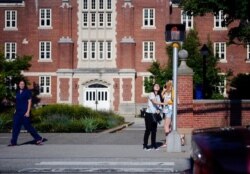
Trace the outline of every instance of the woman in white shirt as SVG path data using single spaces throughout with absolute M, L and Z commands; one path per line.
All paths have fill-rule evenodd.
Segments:
M 144 135 L 143 149 L 147 151 L 153 149 L 158 150 L 158 148 L 156 144 L 156 139 L 157 125 L 158 123 L 153 120 L 153 114 L 161 112 L 160 111 L 160 106 L 162 105 L 159 92 L 160 91 L 160 87 L 159 84 L 155 84 L 154 83 L 152 92 L 150 92 L 148 99 L 148 105 L 146 110 L 145 119 L 145 125 L 146 129 Z M 151 133 L 151 146 L 148 146 L 148 139 L 150 135 Z

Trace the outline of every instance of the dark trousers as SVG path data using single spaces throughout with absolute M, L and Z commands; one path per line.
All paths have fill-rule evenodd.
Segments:
M 30 122 L 30 118 L 29 117 L 25 117 L 24 114 L 23 112 L 23 114 L 15 113 L 14 115 L 13 122 L 12 135 L 11 144 L 13 144 L 13 145 L 17 144 L 17 140 L 22 126 L 23 124 L 24 127 L 31 135 L 36 141 L 41 140 L 42 138 L 37 132 L 31 124 Z
M 156 137 L 157 127 L 157 123 L 155 122 L 153 122 L 153 117 L 151 113 L 146 113 L 145 116 L 145 127 L 146 129 L 144 135 L 144 141 L 143 145 L 146 146 L 148 145 L 148 140 L 151 133 L 151 145 L 152 147 L 156 147 Z

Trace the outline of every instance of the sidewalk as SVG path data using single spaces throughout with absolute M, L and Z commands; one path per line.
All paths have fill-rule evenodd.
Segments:
M 132 165 L 135 169 L 135 164 L 139 167 L 145 166 L 143 168 L 151 166 L 164 169 L 164 165 L 172 164 L 176 166 L 171 170 L 185 170 L 190 168 L 190 134 L 185 134 L 186 142 L 185 146 L 182 146 L 182 152 L 178 153 L 170 153 L 166 151 L 166 148 L 161 148 L 157 151 L 152 150 L 147 152 L 142 149 L 142 142 L 144 131 L 144 120 L 141 118 L 135 118 L 134 123 L 130 126 L 114 131 L 114 129 L 110 130 L 111 134 L 107 131 L 100 133 L 41 133 L 42 136 L 49 140 L 43 144 L 45 145 L 38 146 L 30 144 L 32 137 L 27 133 L 21 133 L 18 142 L 23 145 L 12 147 L 6 147 L 12 134 L 8 133 L 0 133 L 0 168 L 7 168 L 6 163 L 8 166 L 8 159 L 14 162 L 15 160 L 24 168 L 18 159 L 32 159 L 33 165 L 36 167 L 42 164 L 46 167 L 53 165 L 58 167 L 58 165 L 71 165 L 71 167 L 77 165 L 83 166 L 97 164 L 103 165 L 104 161 L 108 163 L 108 166 L 117 165 Z M 157 134 L 157 142 L 160 146 L 164 141 L 164 134 L 162 125 L 160 125 Z M 164 164 L 163 166 L 159 165 L 160 163 Z

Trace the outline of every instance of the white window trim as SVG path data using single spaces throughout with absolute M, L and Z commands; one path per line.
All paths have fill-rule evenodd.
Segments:
M 39 60 L 37 61 L 42 62 L 52 62 L 52 42 L 50 41 L 40 41 L 39 44 Z M 44 43 L 45 45 L 45 50 L 44 51 L 46 56 L 47 51 L 48 52 L 50 52 L 50 57 L 48 58 L 41 58 L 41 52 L 42 54 L 41 48 L 41 44 Z M 47 44 L 48 42 L 50 45 L 50 50 L 48 51 L 46 50 Z
M 3 30 L 6 31 L 17 31 L 18 30 L 17 23 L 17 10 L 5 10 L 5 22 L 4 20 L 5 24 L 4 23 L 5 26 Z M 13 28 L 12 26 L 8 27 L 7 24 L 7 12 L 10 12 L 12 17 L 12 12 L 15 12 L 15 25 Z M 12 21 L 11 19 L 10 21 Z
M 17 43 L 15 42 L 5 42 L 4 48 L 4 52 L 5 58 L 7 61 L 12 61 L 16 59 L 17 53 Z M 10 50 L 9 54 L 12 55 L 14 52 L 15 56 L 13 59 L 12 57 L 7 59 L 7 45 L 10 44 Z M 12 53 L 12 49 L 13 43 L 15 47 L 15 51 L 13 52 Z
M 156 24 L 155 23 L 156 19 L 154 18 L 156 18 L 155 13 L 155 8 L 143 8 L 142 13 L 142 27 L 140 28 L 145 29 L 156 29 Z M 144 16 L 146 10 L 153 10 L 153 25 L 144 25 L 145 17 L 144 19 L 145 14 Z M 148 21 L 149 23 L 151 22 L 149 21 Z M 150 16 L 150 14 L 148 15 Z M 150 21 L 150 17 L 149 18 Z
M 50 8 L 40 8 L 39 11 L 39 25 L 38 29 L 53 29 L 52 24 L 52 9 Z M 50 19 L 50 25 L 45 24 L 43 27 L 41 24 L 41 20 L 42 20 L 41 16 L 41 12 L 42 10 L 46 10 L 45 17 L 47 14 L 47 10 L 51 11 L 50 12 L 50 16 L 49 21 Z M 46 21 L 47 20 L 47 16 L 44 20 Z
M 51 76 L 47 75 L 41 75 L 43 76 L 39 76 L 39 89 L 40 87 L 39 92 L 39 96 L 51 96 Z M 47 93 L 48 92 L 43 92 L 42 94 L 41 89 L 41 81 L 42 77 L 43 77 L 45 81 L 44 82 L 45 86 L 44 84 L 44 91 L 46 91 L 46 88 L 49 87 L 49 92 Z M 49 78 L 49 86 L 46 85 L 46 78 Z
M 181 12 L 181 23 L 183 24 L 185 21 L 185 26 L 186 30 L 188 30 L 193 29 L 194 19 L 193 14 L 192 16 L 185 14 L 186 16 L 185 20 L 184 17 L 183 13 L 184 14 L 185 13 L 182 9 Z M 188 16 L 189 17 L 191 17 L 190 22 L 191 20 L 191 26 L 190 27 L 188 26 L 189 20 Z
M 250 43 L 248 43 L 247 46 L 247 56 L 246 63 L 250 63 Z
M 152 62 L 156 60 L 155 55 L 155 50 L 156 52 L 155 45 L 155 41 L 143 41 L 142 44 L 142 62 Z M 150 58 L 145 58 L 144 55 L 144 46 L 146 42 L 149 44 L 152 42 L 153 44 L 153 52 L 152 50 L 153 54 L 153 58 L 152 59 Z M 150 50 L 148 50 L 149 55 L 150 54 Z M 150 48 L 150 45 L 148 45 L 148 48 Z
M 219 20 L 220 26 L 216 26 L 216 22 L 217 22 L 215 14 L 214 17 L 214 25 L 213 29 L 214 31 L 219 30 L 227 30 L 229 29 L 225 26 L 226 27 L 222 27 L 221 24 L 223 19 L 222 18 L 222 13 L 223 13 L 221 9 L 219 12 Z
M 221 44 L 224 44 L 225 45 L 224 52 L 225 50 L 224 55 L 225 55 L 223 59 L 222 60 L 219 56 L 219 62 L 222 63 L 227 63 L 227 58 L 226 60 L 227 54 L 227 47 L 225 42 L 215 42 L 214 45 L 214 55 L 216 55 L 216 44 L 219 44 L 219 51 L 221 54 Z

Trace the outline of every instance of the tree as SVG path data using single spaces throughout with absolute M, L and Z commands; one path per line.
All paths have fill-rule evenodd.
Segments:
M 233 43 L 237 43 L 237 40 L 241 42 L 248 43 L 250 40 L 250 12 L 249 14 L 250 8 L 250 1 L 248 0 L 182 0 L 180 4 L 180 7 L 189 14 L 196 16 L 200 15 L 201 16 L 206 14 L 207 13 L 211 13 L 216 14 L 221 10 L 223 11 L 225 19 L 225 24 L 228 25 L 235 21 L 239 21 L 239 22 L 238 26 L 234 27 L 229 30 L 228 34 L 230 41 L 228 42 Z
M 187 35 L 185 40 L 183 44 L 183 49 L 187 50 L 189 54 L 189 56 L 187 60 L 187 65 L 192 68 L 194 72 L 193 81 L 194 91 L 196 87 L 200 85 L 205 85 L 207 86 L 202 86 L 206 88 L 206 89 L 205 93 L 203 97 L 207 99 L 212 98 L 214 97 L 212 96 L 219 96 L 214 94 L 219 93 L 217 92 L 215 87 L 217 86 L 220 80 L 218 73 L 219 73 L 219 69 L 217 66 L 218 59 L 212 54 L 212 44 L 208 37 L 207 45 L 208 47 L 208 54 L 204 60 L 200 52 L 200 47 L 201 47 L 198 36 L 198 32 L 195 30 L 190 30 Z M 206 71 L 204 72 L 203 66 L 200 66 L 204 64 L 202 63 L 205 63 L 206 69 Z M 205 79 L 206 77 L 206 83 L 204 84 L 204 74 L 202 73 L 205 73 Z
M 167 80 L 173 79 L 172 78 L 172 69 L 170 65 L 169 64 L 171 63 L 168 63 L 168 65 L 161 66 L 159 62 L 158 61 L 154 61 L 156 62 L 153 62 L 148 70 L 152 75 L 149 78 L 145 79 L 144 83 L 145 89 L 146 92 L 150 92 L 152 89 L 154 83 L 158 83 L 161 86 L 163 86 Z
M 250 85 L 250 75 L 248 74 L 238 74 L 237 76 L 233 78 L 231 84 L 230 83 L 231 89 L 229 93 L 229 98 L 232 99 L 250 99 L 250 91 L 249 93 Z
M 13 101 L 15 93 L 15 88 L 17 84 L 17 83 L 20 79 L 24 79 L 24 77 L 21 73 L 22 70 L 28 70 L 31 65 L 29 62 L 31 61 L 31 56 L 29 56 L 17 57 L 15 60 L 11 61 L 6 60 L 3 53 L 1 51 L 0 53 L 0 105 L 6 104 L 6 102 L 9 103 L 7 102 Z

